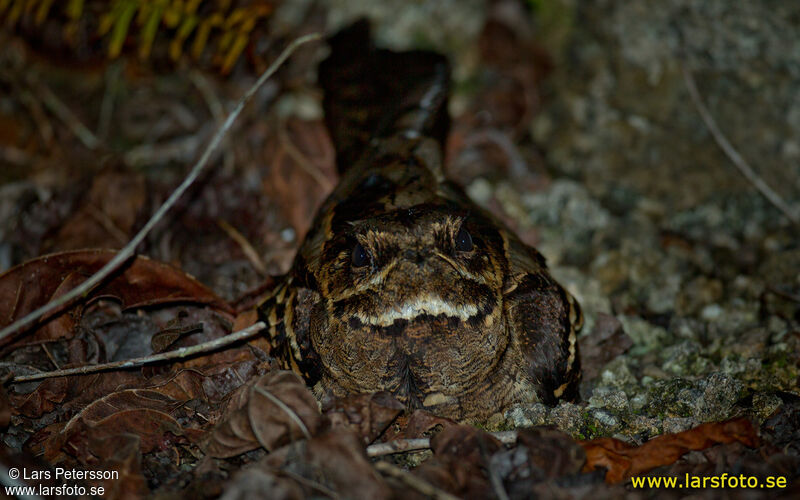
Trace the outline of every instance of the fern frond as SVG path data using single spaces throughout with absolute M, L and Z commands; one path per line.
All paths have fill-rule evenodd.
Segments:
M 255 28 L 268 19 L 273 9 L 268 0 L 204 0 L 153 0 L 66 0 L 59 2 L 52 0 L 0 0 L 0 20 L 12 28 L 23 24 L 30 29 L 31 24 L 41 27 L 48 18 L 63 21 L 62 36 L 68 46 L 75 47 L 84 40 L 102 40 L 106 48 L 106 56 L 111 59 L 118 58 L 126 46 L 135 45 L 140 60 L 150 59 L 154 47 L 162 39 L 167 46 L 166 52 L 173 62 L 183 56 L 185 44 L 190 43 L 189 55 L 195 59 L 201 59 L 206 52 L 210 52 L 211 60 L 218 65 L 223 73 L 229 72 L 252 39 Z

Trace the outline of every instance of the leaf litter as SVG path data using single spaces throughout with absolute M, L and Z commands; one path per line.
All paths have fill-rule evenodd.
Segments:
M 757 474 L 795 474 L 799 464 L 798 405 L 790 396 L 758 426 L 747 419 L 710 423 L 637 443 L 607 437 L 583 441 L 550 426 L 518 429 L 513 440 L 420 411 L 409 414 L 388 393 L 364 394 L 318 402 L 296 375 L 273 368 L 264 342 L 253 342 L 175 363 L 6 385 L 0 395 L 0 425 L 6 432 L 1 452 L 6 465 L 20 465 L 43 459 L 52 466 L 119 471 L 121 480 L 105 482 L 109 498 L 158 494 L 234 498 L 269 492 L 275 498 L 332 497 L 401 498 L 435 496 L 522 498 L 558 492 L 565 496 L 625 496 L 625 480 L 641 474 L 711 473 L 723 466 Z M 287 118 L 272 111 L 286 94 L 302 99 L 304 93 L 283 80 L 266 91 L 237 125 L 241 140 L 229 141 L 215 168 L 180 203 L 172 222 L 156 229 L 141 249 L 154 260 L 138 257 L 83 300 L 2 346 L 2 376 L 131 358 L 215 339 L 256 322 L 245 306 L 270 289 L 263 270 L 275 275 L 286 270 L 316 208 L 336 182 L 331 144 L 319 117 Z M 112 250 L 80 250 L 91 247 L 120 248 L 171 188 L 208 133 L 213 112 L 201 96 L 175 75 L 154 73 L 144 64 L 130 61 L 120 84 L 134 98 L 118 102 L 119 127 L 111 128 L 107 142 L 120 161 L 88 169 L 80 159 L 93 155 L 58 120 L 50 124 L 43 104 L 28 99 L 12 126 L 3 126 L 0 140 L 5 156 L 36 166 L 30 179 L 15 171 L 17 186 L 8 200 L 20 231 L 5 239 L 7 270 L 0 278 L 0 326 L 6 325 L 85 279 L 114 255 Z M 457 122 L 447 155 L 451 170 L 465 185 L 479 177 L 509 177 L 534 190 L 550 182 L 540 154 L 525 130 L 541 104 L 539 85 L 550 64 L 524 27 L 512 26 L 498 13 L 492 13 L 479 40 L 481 61 L 490 70 Z M 580 338 L 587 380 L 602 377 L 603 367 L 629 350 L 632 342 L 614 316 L 598 316 L 592 335 Z M 428 451 L 367 457 L 368 445 L 426 441 Z M 96 86 L 58 88 L 57 96 L 82 95 L 85 102 L 101 102 L 105 81 L 95 75 Z M 231 80 L 212 82 L 224 102 L 238 94 L 247 70 L 235 66 Z M 537 238 L 496 198 L 486 204 L 529 239 Z M 8 52 L 24 59 L 33 57 L 16 43 Z M 287 70 L 291 76 L 308 72 L 309 61 Z M 262 270 L 251 261 L 253 253 L 264 261 Z M 137 144 L 142 147 L 114 149 L 115 144 Z M 155 92 L 153 80 L 168 92 Z M 89 108 L 76 116 L 92 116 Z

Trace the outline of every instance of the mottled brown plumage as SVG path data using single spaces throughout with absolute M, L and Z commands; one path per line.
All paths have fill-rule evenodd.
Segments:
M 290 271 L 258 311 L 269 326 L 274 357 L 306 378 L 318 396 L 388 390 L 408 406 L 463 420 L 482 420 L 516 402 L 546 401 L 575 397 L 580 373 L 576 336 L 582 320 L 577 302 L 549 275 L 542 256 L 469 199 L 460 188 L 445 178 L 442 166 L 442 147 L 447 131 L 448 64 L 440 55 L 422 52 L 395 53 L 371 47 L 366 23 L 360 23 L 331 39 L 332 55 L 320 66 L 320 81 L 325 91 L 326 120 L 336 145 L 341 182 L 319 211 Z

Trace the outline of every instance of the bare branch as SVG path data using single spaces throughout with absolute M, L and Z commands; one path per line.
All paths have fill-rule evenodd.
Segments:
M 188 346 L 175 350 L 156 354 L 149 356 L 109 363 L 94 365 L 88 365 L 79 367 L 19 376 L 13 378 L 10 383 L 19 383 L 49 378 L 92 373 L 111 370 L 131 368 L 173 359 L 182 359 L 202 353 L 210 352 L 222 347 L 254 336 L 260 333 L 266 326 L 263 322 L 257 322 L 249 327 L 217 339 L 192 346 Z
M 378 457 L 392 454 L 409 452 L 430 449 L 430 438 L 418 438 L 416 439 L 400 439 L 388 442 L 376 443 L 368 446 L 366 452 L 369 457 Z
M 52 301 L 37 309 L 10 325 L 0 330 L 0 340 L 23 328 L 27 327 L 46 314 L 88 293 L 135 253 L 135 249 L 158 222 L 163 218 L 166 213 L 196 179 L 223 138 L 227 133 L 246 105 L 263 85 L 295 50 L 302 45 L 322 38 L 319 32 L 297 38 L 286 48 L 270 66 L 248 90 L 238 103 L 206 147 L 202 155 L 183 181 L 160 207 L 146 224 L 116 256 L 112 259 L 96 273 L 79 285 L 56 300 Z
M 409 452 L 430 449 L 430 438 L 416 438 L 414 439 L 399 439 L 387 442 L 371 444 L 367 447 L 366 452 L 369 457 L 378 457 L 392 454 Z M 488 433 L 505 444 L 515 444 L 518 435 L 517 431 L 500 431 Z
M 101 142 L 75 115 L 66 104 L 65 104 L 43 83 L 31 75 L 28 75 L 27 82 L 39 96 L 47 107 L 58 117 L 87 148 L 92 150 L 96 149 L 100 146 Z
M 691 73 L 683 63 L 681 67 L 686 85 L 692 100 L 696 108 L 715 141 L 744 177 L 774 206 L 778 209 L 795 225 L 800 225 L 800 215 L 796 214 L 777 193 L 770 188 L 766 183 L 752 168 L 727 139 L 720 129 L 704 103 Z

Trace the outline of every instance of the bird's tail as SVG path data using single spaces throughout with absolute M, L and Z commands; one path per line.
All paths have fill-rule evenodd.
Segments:
M 442 55 L 426 51 L 395 52 L 376 48 L 372 43 L 368 22 L 362 19 L 330 38 L 331 55 L 319 66 L 319 82 L 324 91 L 323 105 L 326 122 L 335 144 L 338 168 L 341 174 L 359 159 L 372 139 L 402 134 L 411 138 L 422 136 L 436 139 L 443 147 L 449 127 L 447 100 L 449 88 L 449 65 Z

